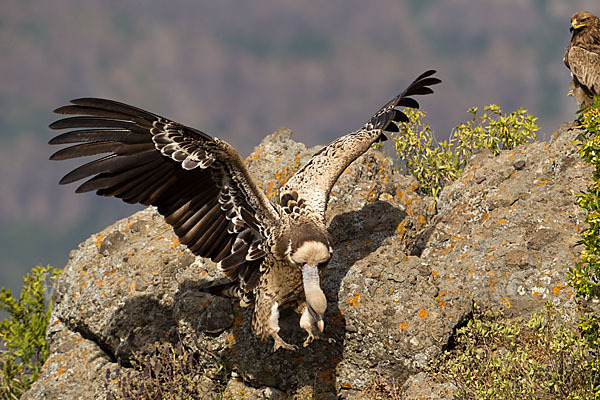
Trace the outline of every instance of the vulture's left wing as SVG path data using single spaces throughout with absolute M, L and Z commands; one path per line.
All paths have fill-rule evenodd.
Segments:
M 330 191 L 341 174 L 353 161 L 369 149 L 374 142 L 386 140 L 384 132 L 389 131 L 398 131 L 397 122 L 408 122 L 407 116 L 396 107 L 407 107 L 418 108 L 419 104 L 412 96 L 434 93 L 430 86 L 440 83 L 439 79 L 431 76 L 437 71 L 430 70 L 423 73 L 412 82 L 405 91 L 387 103 L 359 130 L 346 135 L 336 140 L 316 153 L 307 164 L 289 179 L 280 190 L 280 200 L 284 206 L 290 195 L 298 200 L 302 199 L 311 209 L 323 219 Z M 297 195 L 292 193 L 297 191 Z
M 71 144 L 51 155 L 51 159 L 59 160 L 107 154 L 68 173 L 59 183 L 64 184 L 90 178 L 78 187 L 77 193 L 95 191 L 98 195 L 118 197 L 129 203 L 137 203 L 156 206 L 180 239 L 194 254 L 219 262 L 224 272 L 233 280 L 240 279 L 242 288 L 246 291 L 252 290 L 260 275 L 260 262 L 265 257 L 264 242 L 270 228 L 277 225 L 279 214 L 261 190 L 255 185 L 238 153 L 227 143 L 197 130 L 137 108 L 115 101 L 92 98 L 82 98 L 54 111 L 59 114 L 77 115 L 59 120 L 49 126 L 53 129 L 73 129 L 50 140 L 50 144 Z

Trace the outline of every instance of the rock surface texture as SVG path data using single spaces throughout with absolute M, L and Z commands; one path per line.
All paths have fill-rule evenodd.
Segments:
M 452 388 L 431 382 L 422 368 L 445 349 L 455 328 L 470 317 L 474 300 L 490 307 L 501 307 L 511 315 L 526 315 L 542 307 L 549 300 L 568 306 L 573 302 L 572 290 L 566 286 L 566 272 L 579 256 L 578 240 L 585 216 L 576 205 L 574 193 L 584 191 L 592 173 L 579 158 L 573 140 L 579 132 L 563 128 L 549 141 L 519 146 L 496 157 L 486 152 L 476 153 L 459 179 L 444 189 L 435 209 L 431 199 L 418 196 L 416 181 L 395 171 L 391 160 L 376 151 L 369 151 L 344 172 L 332 193 L 327 218 L 336 251 L 321 279 L 329 303 L 325 333 L 336 342 L 318 341 L 303 349 L 299 316 L 292 312 L 282 313 L 282 336 L 301 348 L 296 352 L 281 350 L 273 354 L 271 341 L 259 341 L 250 331 L 250 312 L 224 298 L 216 297 L 199 290 L 224 279 L 212 262 L 196 258 L 182 245 L 154 208 L 145 209 L 95 234 L 74 250 L 55 288 L 55 305 L 48 333 L 52 351 L 41 377 L 23 399 L 104 399 L 114 382 L 105 378 L 121 362 L 126 369 L 133 354 L 156 342 L 180 342 L 230 372 L 226 390 L 233 396 L 285 398 L 285 394 L 299 393 L 320 398 L 366 398 L 374 382 L 403 384 L 406 398 L 452 398 Z M 303 165 L 314 151 L 291 139 L 291 132 L 283 129 L 265 138 L 246 162 L 270 198 L 294 170 Z

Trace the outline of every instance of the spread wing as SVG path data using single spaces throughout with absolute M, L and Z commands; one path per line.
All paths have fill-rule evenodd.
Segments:
M 386 140 L 384 132 L 389 131 L 398 132 L 397 122 L 408 122 L 407 116 L 396 107 L 407 107 L 418 108 L 419 104 L 412 96 L 434 93 L 430 86 L 440 83 L 439 79 L 431 76 L 437 71 L 429 70 L 422 74 L 412 82 L 404 92 L 391 100 L 384 106 L 359 130 L 346 135 L 336 140 L 316 153 L 306 165 L 292 176 L 280 190 L 280 203 L 285 207 L 288 199 L 292 196 L 297 199 L 301 198 L 323 220 L 330 191 L 341 174 L 353 161 L 369 149 L 374 142 Z
M 58 120 L 50 125 L 51 129 L 74 129 L 53 138 L 49 143 L 71 145 L 54 153 L 49 159 L 58 160 L 107 154 L 77 168 L 62 178 L 61 185 L 88 179 L 75 190 L 79 193 L 93 191 L 102 196 L 115 196 L 127 202 L 154 205 L 172 227 L 179 238 L 194 254 L 219 262 L 223 271 L 233 280 L 240 279 L 243 289 L 251 291 L 258 281 L 260 264 L 266 253 L 263 249 L 266 235 L 279 219 L 278 213 L 262 191 L 255 185 L 237 151 L 224 141 L 143 110 L 115 101 L 92 98 L 73 99 L 72 104 L 56 109 L 55 113 L 77 115 Z
M 588 88 L 592 95 L 600 95 L 600 46 L 594 46 L 597 48 L 591 49 L 586 49 L 580 46 L 571 46 L 567 54 L 568 66 L 572 74 L 580 83 Z

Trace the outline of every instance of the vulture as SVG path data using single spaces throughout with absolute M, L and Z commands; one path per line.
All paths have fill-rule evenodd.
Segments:
M 69 130 L 49 140 L 50 145 L 70 145 L 52 154 L 50 160 L 63 160 L 86 156 L 102 156 L 71 171 L 60 180 L 60 185 L 86 179 L 77 189 L 77 193 L 94 191 L 101 196 L 114 196 L 127 202 L 155 206 L 182 242 L 195 255 L 211 259 L 230 280 L 221 290 L 237 297 L 242 307 L 253 305 L 252 326 L 255 334 L 263 339 L 274 338 L 273 352 L 280 348 L 297 349 L 279 337 L 279 313 L 282 308 L 294 308 L 300 315 L 300 325 L 308 334 L 304 346 L 319 338 L 323 331 L 327 301 L 320 284 L 320 269 L 328 263 L 333 252 L 324 217 L 330 192 L 337 179 L 354 160 L 368 150 L 374 142 L 386 140 L 385 132 L 398 132 L 398 122 L 407 122 L 408 118 L 398 107 L 420 107 L 413 96 L 434 93 L 430 86 L 440 83 L 432 69 L 417 77 L 404 92 L 391 100 L 369 119 L 363 127 L 336 140 L 319 151 L 279 189 L 278 202 L 271 202 L 256 184 L 237 151 L 228 143 L 201 131 L 123 103 L 99 98 L 80 98 L 54 111 L 69 116 L 51 123 L 50 129 Z
M 571 72 L 572 80 L 569 93 L 575 96 L 579 109 L 584 108 L 592 104 L 594 96 L 600 96 L 600 19 L 592 13 L 585 11 L 581 11 L 574 14 L 571 18 L 571 25 L 570 29 L 572 36 L 564 57 L 564 63 Z

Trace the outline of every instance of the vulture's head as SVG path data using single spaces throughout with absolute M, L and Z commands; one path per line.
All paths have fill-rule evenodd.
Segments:
M 330 247 L 321 241 L 310 240 L 302 243 L 297 248 L 291 255 L 291 260 L 302 269 L 303 282 L 308 311 L 321 332 L 324 330 L 324 316 L 327 306 L 327 300 L 320 286 L 319 277 L 318 266 L 327 263 L 331 256 Z
M 600 28 L 600 19 L 593 14 L 587 11 L 580 11 L 571 16 L 571 21 L 570 32 L 574 33 L 578 33 L 583 31 L 591 27 Z

